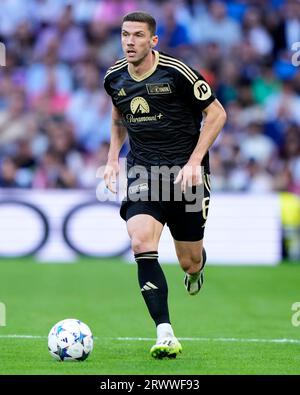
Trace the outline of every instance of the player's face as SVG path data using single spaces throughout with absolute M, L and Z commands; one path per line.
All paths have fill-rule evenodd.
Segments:
M 127 60 L 129 63 L 138 64 L 142 62 L 151 51 L 151 50 L 157 43 L 157 36 L 152 36 L 147 23 L 141 22 L 133 22 L 127 21 L 123 23 L 122 30 L 122 47 Z

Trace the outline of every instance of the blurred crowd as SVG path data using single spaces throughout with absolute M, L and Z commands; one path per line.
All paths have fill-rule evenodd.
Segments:
M 158 22 L 159 45 L 157 49 L 178 57 L 196 69 L 208 80 L 229 115 L 226 126 L 211 150 L 212 183 L 214 191 L 237 191 L 254 192 L 289 191 L 300 195 L 300 4 L 298 0 L 215 1 L 187 0 L 165 1 L 133 0 L 1 0 L 0 27 L 0 40 L 6 46 L 6 65 L 0 68 L 0 187 L 45 188 L 94 188 L 97 184 L 96 169 L 105 163 L 109 147 L 111 103 L 103 88 L 103 77 L 107 68 L 122 56 L 120 41 L 120 25 L 122 16 L 129 11 L 142 10 L 152 13 Z M 120 154 L 125 155 L 129 146 L 125 146 Z

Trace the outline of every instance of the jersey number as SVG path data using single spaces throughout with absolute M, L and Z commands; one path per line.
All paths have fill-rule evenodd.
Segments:
M 210 198 L 208 197 L 202 199 L 202 214 L 205 221 L 207 218 L 208 210 L 209 208 Z

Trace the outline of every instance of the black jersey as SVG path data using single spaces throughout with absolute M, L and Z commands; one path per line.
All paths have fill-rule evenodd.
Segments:
M 155 51 L 155 65 L 144 75 L 139 77 L 129 72 L 126 58 L 117 61 L 114 66 L 110 67 L 105 75 L 104 86 L 107 92 L 111 97 L 114 104 L 121 113 L 123 122 L 128 132 L 130 145 L 129 160 L 134 159 L 134 162 L 148 167 L 153 165 L 182 166 L 187 163 L 198 141 L 202 117 L 202 112 L 215 98 L 210 87 L 203 77 L 184 63 L 168 55 Z M 208 152 L 202 163 L 206 172 L 209 172 Z

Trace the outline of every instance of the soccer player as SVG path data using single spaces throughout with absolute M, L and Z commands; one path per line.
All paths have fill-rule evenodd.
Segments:
M 140 288 L 149 312 L 156 325 L 157 341 L 149 353 L 155 358 L 174 358 L 182 351 L 182 347 L 174 334 L 170 321 L 168 305 L 168 289 L 166 279 L 158 260 L 158 245 L 164 225 L 168 225 L 174 241 L 178 260 L 185 273 L 184 283 L 188 293 L 193 296 L 198 293 L 203 283 L 203 272 L 206 259 L 206 254 L 202 244 L 209 203 L 210 190 L 208 150 L 220 132 L 226 120 L 226 114 L 222 106 L 213 94 L 209 85 L 199 73 L 178 59 L 154 50 L 158 42 L 155 19 L 149 14 L 142 12 L 133 12 L 123 17 L 121 33 L 122 48 L 125 56 L 107 70 L 103 85 L 113 101 L 111 140 L 107 163 L 104 173 L 104 178 L 107 188 L 116 193 L 116 180 L 119 170 L 119 153 L 128 133 L 130 146 L 130 151 L 127 156 L 127 195 L 122 203 L 120 213 L 126 223 L 137 265 Z M 187 206 L 201 195 L 201 206 L 193 210 L 188 210 Z M 165 188 L 170 189 L 169 199 L 164 199 L 161 192 Z M 192 192 L 193 200 L 187 199 L 188 192 Z M 178 171 L 170 172 L 165 170 L 174 168 Z

